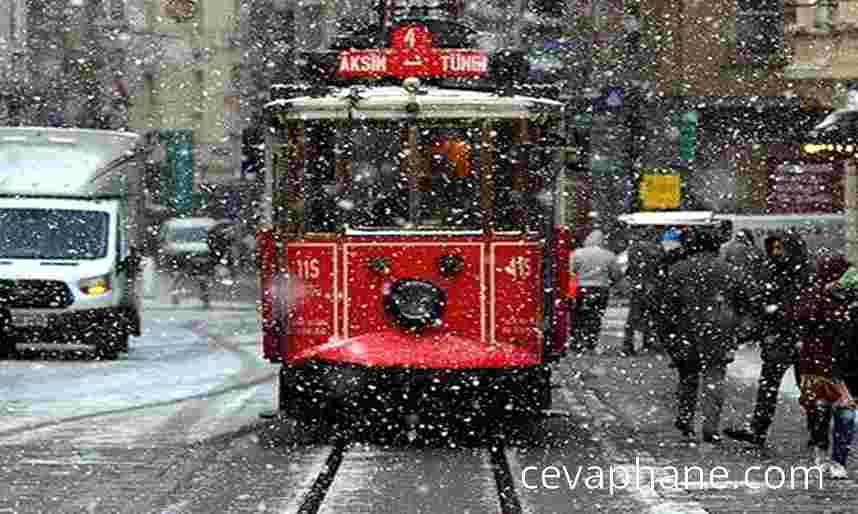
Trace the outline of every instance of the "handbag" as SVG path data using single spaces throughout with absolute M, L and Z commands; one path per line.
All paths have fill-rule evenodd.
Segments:
M 577 273 L 570 273 L 568 282 L 567 286 L 566 297 L 569 299 L 574 299 L 577 297 L 578 289 L 578 277 Z
M 841 382 L 833 382 L 832 387 L 832 392 L 835 399 L 832 402 L 834 407 L 854 407 L 854 400 L 845 383 Z
M 831 403 L 834 407 L 850 407 L 854 405 L 854 400 L 845 383 L 832 380 L 831 378 L 817 375 L 807 374 L 801 376 L 801 396 L 803 401 L 822 401 Z

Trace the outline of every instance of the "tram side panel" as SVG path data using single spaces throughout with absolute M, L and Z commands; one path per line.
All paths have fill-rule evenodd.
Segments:
M 300 359 L 303 354 L 323 344 L 331 342 L 337 335 L 337 328 L 340 316 L 338 299 L 337 276 L 338 271 L 337 260 L 338 252 L 336 242 L 288 242 L 285 247 L 285 265 L 289 278 L 289 287 L 287 295 L 286 330 L 286 348 L 280 347 L 280 355 L 286 355 L 289 360 Z
M 571 291 L 572 277 L 570 270 L 570 258 L 574 248 L 574 242 L 571 229 L 564 225 L 559 225 L 555 229 L 552 252 L 553 261 L 555 268 L 553 278 L 553 292 L 554 310 L 551 325 L 553 333 L 551 339 L 546 347 L 546 360 L 556 360 L 566 355 L 568 348 L 569 335 L 573 324 L 571 304 L 574 300 L 574 291 Z
M 541 363 L 544 338 L 542 331 L 543 324 L 542 261 L 542 246 L 535 242 L 507 241 L 490 242 L 491 296 L 489 314 L 490 340 L 497 343 L 505 343 L 524 350 L 532 357 L 532 364 Z
M 279 245 L 273 229 L 269 227 L 261 229 L 257 232 L 257 267 L 260 295 L 259 310 L 262 323 L 262 342 L 264 358 L 272 362 L 278 362 L 280 358 L 280 350 L 282 344 L 285 349 L 285 331 L 286 311 L 288 307 L 286 293 L 288 289 L 285 272 L 280 274 L 279 265 Z

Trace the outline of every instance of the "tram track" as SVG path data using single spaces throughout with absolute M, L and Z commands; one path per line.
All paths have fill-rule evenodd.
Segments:
M 520 514 L 525 512 L 520 501 L 509 461 L 506 443 L 499 437 L 491 437 L 478 448 L 455 447 L 385 446 L 368 445 L 343 439 L 333 442 L 319 471 L 312 479 L 301 498 L 277 511 L 286 514 L 329 514 L 343 512 L 352 512 L 361 507 L 372 508 L 372 512 L 400 512 L 427 511 L 425 506 L 415 510 L 407 504 L 416 497 L 423 501 L 440 502 L 442 508 L 455 506 L 460 511 L 511 514 Z M 443 491 L 444 499 L 433 498 L 429 493 L 434 487 Z M 416 487 L 410 479 L 417 475 L 428 482 Z M 366 462 L 376 463 L 375 467 L 363 467 Z M 449 511 L 436 508 L 427 510 L 433 512 Z M 445 483 L 431 483 L 434 477 Z M 478 472 L 480 477 L 468 472 Z

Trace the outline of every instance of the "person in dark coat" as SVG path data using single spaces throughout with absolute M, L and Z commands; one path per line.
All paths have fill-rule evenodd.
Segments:
M 733 267 L 742 269 L 750 275 L 754 276 L 758 276 L 762 274 L 765 266 L 766 256 L 763 250 L 757 246 L 755 237 L 753 233 L 750 229 L 740 229 L 731 240 L 724 244 L 720 250 L 722 258 Z
M 680 376 L 676 393 L 678 412 L 675 425 L 687 438 L 694 435 L 694 419 L 701 378 L 703 382 L 702 412 L 703 416 L 702 433 L 704 442 L 720 442 L 719 426 L 723 397 L 723 387 L 728 363 L 732 361 L 736 345 L 735 330 L 739 323 L 737 309 L 754 294 L 749 290 L 753 284 L 738 271 L 732 269 L 718 254 L 723 238 L 718 230 L 703 228 L 696 230 L 686 243 L 684 257 L 668 267 L 664 291 L 665 336 L 666 350 Z
M 758 281 L 766 275 L 766 254 L 757 244 L 755 236 L 750 229 L 740 229 L 730 240 L 721 247 L 720 253 L 722 258 L 735 270 L 741 270 L 749 279 Z M 747 323 L 743 326 L 738 335 L 740 344 L 749 342 L 762 344 L 765 336 L 765 332 L 759 316 L 755 316 L 754 308 L 755 304 L 751 304 L 743 307 L 740 311 Z
M 800 404 L 805 412 L 810 439 L 809 446 L 813 448 L 815 465 L 828 469 L 831 478 L 842 479 L 848 476 L 845 466 L 854 432 L 854 414 L 848 392 L 843 381 L 847 373 L 853 373 L 844 369 L 844 364 L 855 365 L 854 356 L 849 356 L 848 345 L 842 343 L 850 325 L 848 303 L 841 295 L 836 293 L 837 282 L 848 269 L 848 262 L 842 254 L 819 257 L 814 280 L 801 291 L 799 299 L 790 313 L 801 329 L 800 367 L 801 371 Z M 827 457 L 830 445 L 829 431 L 834 419 L 832 458 Z
M 846 330 L 834 342 L 832 372 L 835 380 L 843 380 L 853 397 L 858 398 L 858 268 L 853 263 L 842 276 L 832 292 L 848 304 L 849 322 Z
M 754 301 L 753 305 L 761 307 L 757 312 L 761 320 L 764 339 L 761 344 L 761 355 L 762 363 L 755 407 L 751 423 L 745 427 L 731 427 L 725 430 L 725 434 L 732 438 L 758 446 L 763 446 L 776 409 L 780 386 L 786 370 L 793 367 L 796 383 L 800 383 L 799 370 L 799 326 L 788 314 L 798 300 L 801 289 L 807 284 L 812 272 L 805 242 L 794 232 L 775 231 L 765 238 L 766 261 L 764 269 L 762 303 Z
M 629 287 L 629 309 L 624 329 L 623 354 L 632 355 L 636 352 L 634 335 L 636 331 L 642 333 L 643 348 L 647 349 L 656 345 L 658 336 L 657 316 L 660 306 L 661 284 L 664 277 L 662 262 L 665 252 L 661 243 L 658 239 L 658 230 L 652 227 L 644 226 L 638 229 L 627 249 L 628 260 L 625 277 Z

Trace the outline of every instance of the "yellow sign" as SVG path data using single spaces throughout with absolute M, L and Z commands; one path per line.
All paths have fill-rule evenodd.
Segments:
M 643 209 L 655 209 L 676 208 L 680 207 L 680 200 L 681 196 L 680 187 L 680 175 L 662 175 L 642 175 L 639 193 Z

